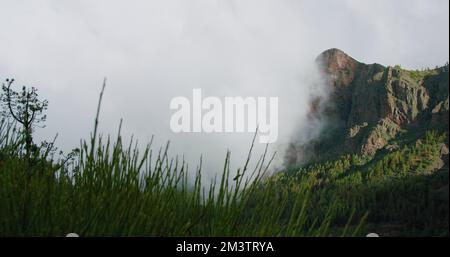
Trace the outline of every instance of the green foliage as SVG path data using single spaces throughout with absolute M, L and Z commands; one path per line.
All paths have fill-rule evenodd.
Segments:
M 279 188 L 277 184 L 262 179 L 268 164 L 262 159 L 256 168 L 247 175 L 245 169 L 235 181 L 230 178 L 229 162 L 230 154 L 226 156 L 224 168 L 221 179 L 205 186 L 201 184 L 201 169 L 196 170 L 194 175 L 189 175 L 187 165 L 175 158 L 171 160 L 167 154 L 167 148 L 161 149 L 155 156 L 149 145 L 141 155 L 132 143 L 125 146 L 120 135 L 115 140 L 99 138 L 95 149 L 91 152 L 91 146 L 84 142 L 74 160 L 63 165 L 51 160 L 40 160 L 33 165 L 29 174 L 29 168 L 23 158 L 14 154 L 17 150 L 13 148 L 14 138 L 11 134 L 11 127 L 5 127 L 1 134 L 0 183 L 0 236 L 63 236 L 70 232 L 76 232 L 83 236 L 307 236 L 320 236 L 329 235 L 328 227 L 333 218 L 333 208 L 324 209 L 325 214 L 312 224 L 305 211 L 310 204 L 308 187 L 298 187 L 296 196 L 292 199 L 288 189 Z M 25 221 L 23 211 L 28 211 Z M 192 184 L 188 178 L 195 177 Z M 347 233 L 357 232 L 353 230 Z
M 310 187 L 297 186 L 295 196 L 290 194 L 290 188 L 280 188 L 277 183 L 265 179 L 269 161 L 263 156 L 251 171 L 247 163 L 233 180 L 230 176 L 230 152 L 226 156 L 221 178 L 207 185 L 202 185 L 201 166 L 192 172 L 188 170 L 187 164 L 177 158 L 170 158 L 167 153 L 168 146 L 155 153 L 150 144 L 141 153 L 133 140 L 128 144 L 123 143 L 119 128 L 118 136 L 114 138 L 97 137 L 97 117 L 91 140 L 85 141 L 67 158 L 60 160 L 49 155 L 41 148 L 30 162 L 20 153 L 23 147 L 20 130 L 3 118 L 0 124 L 0 236 L 63 236 L 73 231 L 83 236 L 316 236 L 357 234 L 359 227 L 331 233 L 328 226 L 335 220 L 333 206 L 323 209 L 323 214 L 319 217 L 310 216 L 307 210 L 312 204 L 310 200 Z
M 11 88 L 14 82 L 14 79 L 7 79 L 5 83 L 2 86 L 3 94 L 0 95 L 0 100 L 3 107 L 2 112 L 2 120 L 8 117 L 12 118 L 16 122 L 21 125 L 21 133 L 25 142 L 25 153 L 28 159 L 30 159 L 33 148 L 33 139 L 32 137 L 33 129 L 43 123 L 46 119 L 44 112 L 47 108 L 48 104 L 47 100 L 42 101 L 38 99 L 37 89 L 33 87 L 30 88 L 22 87 L 21 91 L 16 91 Z
M 410 76 L 412 78 L 417 81 L 418 81 L 427 77 L 428 76 L 435 75 L 437 74 L 436 70 L 432 70 L 428 69 L 426 70 L 409 70 L 408 73 Z
M 383 224 L 395 224 L 399 226 L 395 232 L 410 235 L 448 235 L 449 205 L 442 188 L 448 187 L 448 167 L 436 171 L 441 161 L 440 154 L 442 146 L 446 139 L 446 134 L 439 134 L 434 131 L 430 131 L 414 144 L 406 145 L 395 151 L 371 157 L 363 157 L 356 155 L 346 155 L 334 161 L 329 161 L 296 169 L 290 169 L 286 173 L 278 175 L 277 181 L 283 180 L 285 184 L 306 185 L 311 186 L 314 192 L 311 201 L 316 203 L 316 209 L 309 210 L 320 213 L 322 208 L 332 205 L 336 206 L 336 220 L 343 222 L 351 215 L 361 218 L 369 212 L 367 219 L 369 223 L 377 224 L 374 229 L 384 230 Z M 388 230 L 387 234 L 393 232 Z

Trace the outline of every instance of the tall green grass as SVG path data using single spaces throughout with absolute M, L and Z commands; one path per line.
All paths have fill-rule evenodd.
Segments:
M 308 236 L 355 235 L 360 227 L 347 226 L 338 232 L 328 230 L 335 218 L 335 206 L 331 204 L 323 209 L 323 215 L 312 217 L 307 210 L 315 204 L 310 201 L 311 190 L 310 186 L 299 186 L 294 193 L 290 188 L 280 187 L 276 181 L 268 178 L 267 169 L 271 161 L 264 153 L 254 168 L 248 166 L 253 146 L 252 142 L 247 161 L 233 179 L 230 174 L 230 152 L 225 156 L 223 169 L 217 172 L 219 178 L 208 184 L 202 184 L 202 167 L 200 163 L 197 169 L 188 169 L 188 165 L 181 159 L 168 157 L 168 145 L 155 152 L 150 143 L 142 152 L 133 141 L 125 144 L 119 132 L 115 137 L 99 137 L 97 132 L 101 98 L 91 139 L 82 141 L 80 147 L 64 160 L 54 157 L 53 143 L 44 144 L 37 148 L 31 160 L 24 155 L 22 133 L 4 118 L 0 125 L 0 236 L 63 236 L 71 232 L 84 236 Z

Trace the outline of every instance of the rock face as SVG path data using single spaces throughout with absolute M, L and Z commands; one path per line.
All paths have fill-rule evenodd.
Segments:
M 356 153 L 366 155 L 372 154 L 388 145 L 389 141 L 408 131 L 412 133 L 429 128 L 434 128 L 448 131 L 449 97 L 449 74 L 448 65 L 431 70 L 419 71 L 409 71 L 398 67 L 385 67 L 379 64 L 365 64 L 357 61 L 339 49 L 329 49 L 318 56 L 316 62 L 326 78 L 331 93 L 329 99 L 326 103 L 321 102 L 318 107 L 317 101 L 313 101 L 314 105 L 312 117 L 320 117 L 327 122 L 320 136 L 306 145 L 292 147 L 291 152 L 296 150 L 297 154 L 289 153 L 288 162 L 299 162 L 291 156 L 309 153 L 317 159 L 327 158 L 339 154 Z

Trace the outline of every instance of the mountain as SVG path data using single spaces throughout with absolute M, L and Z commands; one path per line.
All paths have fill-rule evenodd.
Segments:
M 335 228 L 344 227 L 350 216 L 365 220 L 364 231 L 378 233 L 382 236 L 448 236 L 449 226 L 449 70 L 448 64 L 442 67 L 415 71 L 403 69 L 399 66 L 388 67 L 378 64 L 367 64 L 360 62 L 338 49 L 329 49 L 318 56 L 316 61 L 329 93 L 327 97 L 313 99 L 308 117 L 318 132 L 313 139 L 304 144 L 303 137 L 294 137 L 285 157 L 286 163 L 284 171 L 277 173 L 274 179 L 283 188 L 287 187 L 294 193 L 303 187 L 312 188 L 314 192 L 310 201 L 315 204 L 307 209 L 312 216 L 320 216 L 323 210 L 330 206 L 338 206 L 337 215 L 341 221 L 334 224 Z
M 294 141 L 286 157 L 287 162 L 291 164 L 325 160 L 334 158 L 344 154 L 360 154 L 364 156 L 374 155 L 377 151 L 395 149 L 398 145 L 398 140 L 416 140 L 428 130 L 434 130 L 448 132 L 449 124 L 449 68 L 448 64 L 442 67 L 415 71 L 402 69 L 400 66 L 388 67 L 378 64 L 367 64 L 360 62 L 338 49 L 329 49 L 319 55 L 316 61 L 330 91 L 328 99 L 314 99 L 309 118 L 320 120 L 323 124 L 320 135 L 307 144 L 297 145 Z

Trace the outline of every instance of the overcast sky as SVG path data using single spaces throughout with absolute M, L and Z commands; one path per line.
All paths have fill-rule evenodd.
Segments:
M 279 144 L 270 147 L 279 151 L 297 126 L 302 126 L 310 97 L 321 86 L 316 84 L 312 64 L 315 57 L 324 50 L 334 47 L 341 49 L 362 62 L 389 65 L 399 64 L 408 68 L 432 67 L 444 64 L 449 58 L 449 0 L 343 0 L 299 1 L 276 0 L 233 1 L 203 0 L 158 1 L 68 0 L 0 0 L 0 80 L 13 76 L 18 83 L 38 87 L 42 97 L 49 99 L 48 121 L 45 129 L 38 131 L 40 138 L 52 138 L 56 132 L 60 134 L 57 144 L 67 150 L 78 146 L 80 138 L 87 138 L 92 128 L 97 99 L 103 77 L 107 76 L 108 80 L 101 117 L 101 132 L 115 134 L 120 118 L 124 118 L 124 134 L 133 134 L 144 142 L 155 134 L 157 146 L 172 139 L 172 153 L 185 154 L 189 160 L 198 159 L 203 152 L 208 168 L 214 167 L 229 147 L 236 163 L 241 162 L 252 138 L 249 134 L 235 135 L 173 134 L 168 126 L 172 112 L 169 108 L 170 99 L 177 96 L 191 97 L 193 88 L 202 88 L 204 94 L 218 96 L 278 96 L 280 104 L 280 131 Z

